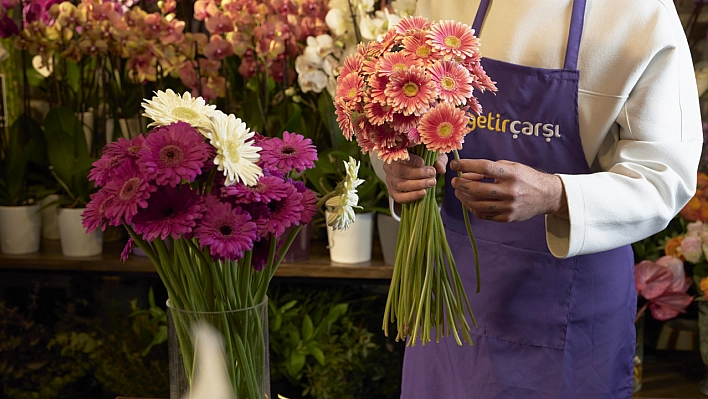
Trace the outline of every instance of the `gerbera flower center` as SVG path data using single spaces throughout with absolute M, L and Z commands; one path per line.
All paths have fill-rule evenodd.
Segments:
M 225 150 L 224 155 L 231 163 L 236 164 L 240 162 L 240 153 L 241 147 L 239 142 L 235 140 L 227 142 Z
M 173 145 L 168 145 L 160 149 L 159 154 L 159 158 L 162 164 L 166 166 L 176 166 L 181 164 L 185 157 L 184 151 L 179 146 Z
M 136 156 L 137 156 L 142 148 L 141 146 L 129 146 L 127 150 L 131 155 Z
M 167 207 L 163 209 L 162 213 L 165 218 L 168 218 L 174 215 L 175 213 L 175 211 L 173 207 Z
M 394 72 L 394 73 L 399 71 L 406 70 L 407 68 L 407 66 L 403 63 L 397 63 L 392 66 L 392 72 Z
M 135 194 L 138 188 L 140 182 L 140 178 L 135 177 L 126 181 L 123 185 L 119 193 L 119 198 L 122 200 L 126 200 L 132 198 Z
M 451 35 L 446 37 L 445 37 L 444 41 L 445 45 L 451 48 L 456 48 L 460 47 L 461 43 L 461 41 L 458 37 Z
M 226 224 L 221 226 L 218 229 L 219 233 L 223 236 L 231 236 L 233 232 L 233 229 L 231 225 Z
M 422 45 L 423 46 L 419 46 L 416 50 L 416 55 L 419 57 L 428 57 L 430 54 L 430 49 L 428 46 Z
M 114 195 L 110 195 L 105 198 L 105 199 L 98 208 L 99 214 L 103 215 L 105 212 L 110 206 L 112 202 L 115 197 Z
M 419 92 L 419 87 L 416 83 L 412 82 L 408 82 L 403 85 L 402 90 L 405 95 L 409 97 L 413 97 L 417 95 Z
M 348 98 L 355 98 L 357 93 L 357 89 L 355 88 L 351 88 L 348 92 L 347 94 Z
M 285 156 L 292 156 L 296 154 L 297 153 L 296 149 L 291 146 L 284 146 L 281 150 L 281 154 Z
M 446 138 L 451 136 L 453 132 L 453 127 L 451 123 L 449 122 L 445 122 L 440 124 L 437 130 L 438 132 L 438 136 L 443 137 L 441 138 Z
M 440 80 L 440 84 L 443 89 L 452 91 L 456 89 L 457 87 L 457 83 L 453 78 L 449 76 L 445 76 Z
M 193 110 L 189 108 L 180 106 L 172 109 L 172 115 L 177 119 L 184 121 L 189 121 L 194 120 L 199 118 L 199 114 L 198 114 Z

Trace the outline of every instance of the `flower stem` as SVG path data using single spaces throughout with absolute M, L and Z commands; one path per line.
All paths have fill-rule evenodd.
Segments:
M 467 231 L 473 250 L 475 263 L 476 283 L 476 292 L 479 293 L 481 288 L 480 271 L 478 252 L 476 241 L 474 235 L 472 231 L 469 217 L 469 213 L 466 207 L 462 204 L 464 220 Z M 460 161 L 460 157 L 457 150 L 453 150 L 456 161 Z M 458 172 L 458 177 L 462 178 L 462 172 Z

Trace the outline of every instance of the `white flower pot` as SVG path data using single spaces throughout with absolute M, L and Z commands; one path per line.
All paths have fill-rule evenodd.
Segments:
M 60 236 L 57 215 L 57 205 L 53 205 L 46 208 L 41 211 L 42 227 L 42 238 L 49 240 L 59 240 Z M 51 194 L 41 201 L 41 205 L 44 206 L 59 199 L 59 195 L 55 194 Z
M 93 138 L 94 116 L 94 111 L 88 111 L 86 112 L 81 112 L 76 114 L 76 116 L 83 125 L 83 131 L 86 141 L 88 150 L 90 153 L 92 146 Z
M 88 235 L 85 229 L 82 225 L 82 220 L 81 216 L 85 208 L 72 209 L 68 208 L 58 208 L 57 213 L 61 240 L 62 254 L 69 257 L 86 257 L 98 255 L 102 253 L 103 237 L 103 232 L 99 229 Z
M 372 250 L 374 219 L 374 212 L 369 213 L 357 213 L 354 221 L 347 230 L 332 230 L 331 227 L 327 227 L 330 257 L 332 262 L 346 264 L 353 264 L 371 261 L 372 255 Z
M 106 118 L 106 126 L 105 133 L 106 143 L 110 143 L 113 142 L 114 138 L 115 126 L 115 120 L 116 119 L 108 117 L 110 118 Z
M 379 213 L 377 216 L 377 228 L 385 264 L 392 265 L 394 264 L 397 240 L 400 223 L 391 216 L 386 214 Z
M 41 215 L 38 211 L 40 208 L 40 204 L 23 206 L 0 206 L 0 252 L 12 255 L 20 255 L 38 252 L 40 247 L 41 229 Z
M 131 118 L 121 118 L 118 120 L 122 136 L 129 140 L 138 136 L 141 132 L 141 123 L 142 121 L 140 117 L 135 117 Z

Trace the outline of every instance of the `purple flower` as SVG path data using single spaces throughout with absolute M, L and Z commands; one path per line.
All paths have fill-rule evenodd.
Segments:
M 311 190 L 307 188 L 303 182 L 290 180 L 291 182 L 298 192 L 302 194 L 302 204 L 304 209 L 302 210 L 301 215 L 300 224 L 306 224 L 311 222 L 314 216 L 317 212 L 317 197 L 315 193 Z
M 304 209 L 302 202 L 303 195 L 296 190 L 294 186 L 288 184 L 287 195 L 281 199 L 272 201 L 267 204 L 270 211 L 270 217 L 267 222 L 265 228 L 265 232 L 277 236 L 281 236 L 287 228 L 298 224 L 301 218 L 301 214 Z
M 257 228 L 257 239 L 261 239 L 270 235 L 266 230 L 267 225 L 270 218 L 271 213 L 267 205 L 263 203 L 259 202 L 252 202 L 254 203 L 240 204 L 241 208 L 251 215 L 252 221 L 256 224 Z
M 284 131 L 282 139 L 276 137 L 268 139 L 264 139 L 261 143 L 262 149 L 260 153 L 261 157 L 261 161 L 264 167 L 273 167 L 285 172 L 294 169 L 299 173 L 307 169 L 314 167 L 314 161 L 317 160 L 317 151 L 311 140 L 305 138 L 301 135 Z
M 108 193 L 116 196 L 105 211 L 105 216 L 111 220 L 111 224 L 118 225 L 124 222 L 130 224 L 133 217 L 137 214 L 138 210 L 147 207 L 147 200 L 156 189 L 156 187 L 150 185 L 146 177 L 135 166 L 130 163 L 125 163 L 117 169 L 116 178 L 108 183 L 104 188 Z
M 288 184 L 284 182 L 282 178 L 271 176 L 264 176 L 260 178 L 255 186 L 248 186 L 242 183 L 238 183 L 234 185 L 222 188 L 222 197 L 229 197 L 233 198 L 233 202 L 237 204 L 242 204 L 256 202 L 268 203 L 272 200 L 277 200 L 282 198 L 286 195 Z
M 264 238 L 259 241 L 254 242 L 253 251 L 252 249 L 251 267 L 257 271 L 262 271 L 267 264 L 268 258 L 270 251 L 271 239 L 266 239 Z M 276 248 L 275 258 L 276 260 L 278 256 L 278 252 Z M 278 244 L 278 249 L 280 246 Z
M 120 255 L 120 258 L 123 263 L 127 260 L 132 251 L 134 243 L 134 240 L 131 238 L 129 238 L 125 246 Z
M 202 197 L 187 185 L 183 185 L 179 187 L 160 186 L 157 191 L 150 196 L 147 207 L 139 211 L 132 220 L 136 232 L 149 242 L 159 238 L 164 240 L 169 236 L 176 240 L 182 236 L 191 237 L 192 231 L 206 210 Z
M 4 10 L 0 15 L 0 38 L 8 38 L 13 36 L 19 34 L 19 29 L 16 23 L 8 16 Z
M 25 23 L 25 27 L 32 22 L 41 20 L 46 26 L 51 26 L 53 22 L 51 14 L 49 13 L 50 7 L 54 4 L 59 4 L 62 0 L 31 0 L 26 2 L 23 8 L 23 16 Z
M 256 236 L 257 225 L 251 221 L 251 216 L 239 207 L 232 208 L 232 204 L 220 202 L 215 196 L 209 196 L 206 202 L 207 210 L 199 225 L 195 230 L 195 236 L 199 241 L 202 248 L 208 247 L 213 258 L 235 260 L 243 257 L 243 251 L 251 250 Z
M 142 148 L 143 148 L 145 141 L 145 137 L 141 134 L 130 140 L 121 137 L 116 142 L 112 142 L 106 145 L 103 149 L 103 155 L 108 156 L 132 157 L 137 159 Z
M 208 146 L 204 141 L 201 134 L 189 124 L 182 122 L 176 122 L 164 127 L 156 129 L 146 138 L 144 146 L 140 152 L 140 164 L 144 169 L 149 179 L 155 179 L 158 185 L 168 185 L 175 187 L 183 179 L 191 182 L 200 174 L 208 155 Z
M 82 224 L 88 233 L 91 233 L 100 227 L 103 232 L 108 224 L 108 220 L 105 215 L 106 211 L 111 205 L 115 197 L 115 195 L 104 189 L 90 195 L 90 200 L 82 214 Z

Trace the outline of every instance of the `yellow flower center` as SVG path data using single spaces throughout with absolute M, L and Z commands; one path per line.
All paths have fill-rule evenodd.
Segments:
M 179 106 L 181 107 L 175 107 L 172 111 L 172 116 L 181 121 L 189 122 L 199 118 L 199 114 L 193 110 L 189 108 Z
M 407 83 L 403 85 L 403 92 L 406 96 L 410 97 L 414 97 L 415 96 L 419 93 L 419 89 L 418 85 L 412 82 L 407 82 Z
M 451 48 L 456 48 L 460 46 L 461 42 L 459 38 L 455 36 L 452 35 L 450 36 L 445 37 L 444 41 L 445 45 Z
M 429 47 L 424 45 L 420 45 L 416 50 L 416 55 L 419 57 L 423 58 L 429 56 L 431 51 Z
M 455 80 L 449 76 L 445 76 L 440 80 L 440 84 L 443 89 L 450 91 L 454 90 L 457 88 L 457 84 Z
M 357 91 L 357 89 L 355 88 L 351 88 L 348 93 L 348 98 L 352 99 L 356 97 Z
M 408 69 L 406 68 L 408 67 L 404 64 L 402 63 L 398 63 L 392 66 L 392 72 L 396 72 L 400 71 Z
M 440 124 L 437 130 L 438 132 L 438 136 L 444 138 L 446 138 L 452 135 L 453 131 L 453 129 L 452 124 L 448 122 L 443 122 L 445 123 Z

